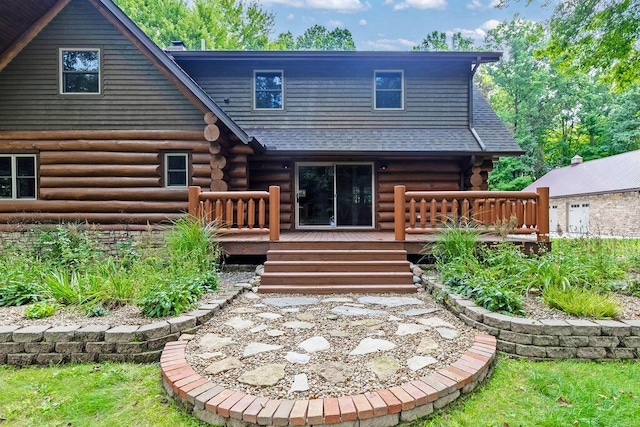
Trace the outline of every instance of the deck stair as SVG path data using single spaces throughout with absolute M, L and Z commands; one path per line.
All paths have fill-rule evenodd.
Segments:
M 320 294 L 339 293 L 407 293 L 416 291 L 406 252 L 399 243 L 390 242 L 273 242 L 268 250 L 259 292 Z

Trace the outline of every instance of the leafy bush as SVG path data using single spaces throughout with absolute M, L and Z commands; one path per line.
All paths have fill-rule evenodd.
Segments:
M 105 316 L 109 314 L 109 310 L 108 309 L 101 305 L 87 305 L 85 309 L 85 314 L 89 317 L 98 317 Z
M 58 308 L 57 304 L 47 301 L 41 301 L 31 305 L 26 308 L 24 315 L 25 317 L 31 319 L 38 319 L 48 317 L 54 315 Z
M 93 235 L 73 224 L 62 224 L 51 230 L 42 230 L 38 232 L 37 240 L 33 250 L 35 256 L 50 265 L 58 267 L 64 267 L 77 270 L 95 262 L 100 257 L 101 253 L 98 246 L 97 241 Z
M 564 288 L 554 286 L 550 286 L 542 294 L 544 301 L 551 307 L 557 308 L 569 314 L 584 317 L 591 317 L 600 319 L 605 318 L 610 318 L 618 315 L 620 311 L 619 305 L 615 299 L 610 296 L 600 294 L 593 290 L 571 286 Z
M 27 281 L 13 281 L 0 287 L 0 306 L 16 306 L 33 303 L 42 299 L 42 288 L 38 284 Z
M 626 284 L 624 288 L 624 292 L 628 294 L 633 296 L 640 297 L 640 279 L 630 279 Z

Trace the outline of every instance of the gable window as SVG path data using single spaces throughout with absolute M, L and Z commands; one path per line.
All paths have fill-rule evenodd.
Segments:
M 254 109 L 283 109 L 283 71 L 254 71 Z
M 35 199 L 37 190 L 36 167 L 36 155 L 0 155 L 0 199 Z
M 100 50 L 83 48 L 73 49 L 62 48 L 60 51 L 60 92 L 63 94 L 100 94 Z
M 403 88 L 404 84 L 402 71 L 375 71 L 374 75 L 375 87 L 374 109 L 403 109 Z
M 189 157 L 188 153 L 165 153 L 164 159 L 165 179 L 165 187 L 187 187 L 189 180 L 189 163 L 188 161 Z

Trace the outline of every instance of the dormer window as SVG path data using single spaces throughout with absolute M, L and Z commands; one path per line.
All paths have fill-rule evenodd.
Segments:
M 374 74 L 375 94 L 374 101 L 374 109 L 378 110 L 403 109 L 404 95 L 403 97 L 404 90 L 403 71 L 397 71 L 385 70 L 383 71 L 375 71 Z
M 60 48 L 60 94 L 100 94 L 100 49 L 80 48 Z
M 283 71 L 254 71 L 254 109 L 259 110 L 283 109 Z

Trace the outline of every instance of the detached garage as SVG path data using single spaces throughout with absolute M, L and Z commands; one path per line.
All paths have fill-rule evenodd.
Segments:
M 539 187 L 549 187 L 550 192 L 549 210 L 550 228 L 551 234 L 566 235 L 576 237 L 589 235 L 598 236 L 640 237 L 640 150 L 637 150 L 605 158 L 584 162 L 580 156 L 575 156 L 570 166 L 553 170 L 527 187 L 522 191 L 534 191 Z

